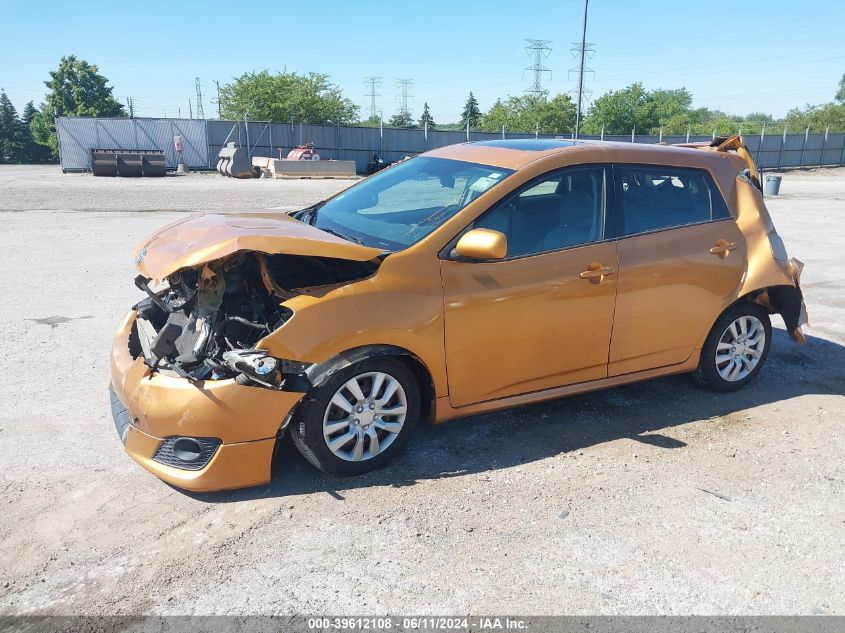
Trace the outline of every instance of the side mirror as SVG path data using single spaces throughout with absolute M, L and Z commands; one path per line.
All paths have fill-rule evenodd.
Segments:
M 477 228 L 469 231 L 460 238 L 455 248 L 455 253 L 461 257 L 480 260 L 498 260 L 507 257 L 507 238 L 502 232 L 483 228 Z

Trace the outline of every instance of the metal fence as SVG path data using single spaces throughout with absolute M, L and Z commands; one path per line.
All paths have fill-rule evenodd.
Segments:
M 61 165 L 64 171 L 90 171 L 90 149 L 164 150 L 168 169 L 175 169 L 178 160 L 173 141 L 175 134 L 182 137 L 186 166 L 193 169 L 214 169 L 220 147 L 234 140 L 252 156 L 284 157 L 290 149 L 307 142 L 312 142 L 323 159 L 354 160 L 358 171 L 363 172 L 376 151 L 387 162 L 439 147 L 467 141 L 503 138 L 570 138 L 569 134 L 560 135 L 523 133 L 429 130 L 270 123 L 257 121 L 188 120 L 184 119 L 59 117 L 56 121 Z M 845 165 L 845 133 L 816 133 L 743 136 L 761 168 L 767 169 Z M 632 135 L 581 136 L 582 138 L 644 143 L 709 141 L 711 136 Z

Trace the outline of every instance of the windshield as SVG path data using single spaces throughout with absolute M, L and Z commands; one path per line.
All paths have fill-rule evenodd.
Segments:
M 425 237 L 479 196 L 511 174 L 512 170 L 453 160 L 421 156 L 406 160 L 386 170 L 376 174 L 336 196 L 312 211 L 308 210 L 297 217 L 322 229 L 368 246 L 394 251 L 404 249 Z

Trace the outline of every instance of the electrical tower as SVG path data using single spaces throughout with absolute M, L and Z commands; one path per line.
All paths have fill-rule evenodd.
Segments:
M 196 98 L 196 106 L 197 118 L 201 120 L 205 118 L 203 108 L 203 104 L 200 78 L 196 76 L 195 80 Z
M 409 94 L 409 89 L 412 85 L 413 81 L 409 79 L 397 79 L 396 82 L 400 92 L 399 99 L 400 97 L 400 106 L 399 113 L 405 115 L 410 116 L 410 110 L 408 106 L 408 101 L 413 95 Z
M 531 66 L 524 69 L 533 72 L 533 79 L 531 87 L 524 92 L 531 94 L 542 99 L 546 98 L 548 91 L 543 88 L 542 84 L 543 74 L 548 73 L 551 78 L 551 70 L 543 65 L 543 60 L 549 56 L 552 49 L 548 46 L 551 42 L 550 40 L 530 39 L 525 39 L 528 44 L 525 48 L 526 53 L 533 58 L 534 62 Z
M 584 85 L 584 75 L 590 74 L 594 76 L 594 71 L 586 65 L 588 60 L 592 59 L 596 52 L 593 44 L 588 42 L 583 42 L 583 48 L 581 43 L 572 43 L 571 53 L 578 65 L 568 70 L 570 80 L 574 74 L 577 79 L 576 86 L 568 92 L 575 98 L 577 104 L 579 94 L 582 95 L 582 110 L 586 108 L 586 104 L 594 93 Z M 583 111 L 579 113 L 583 117 L 584 113 Z
M 216 103 L 218 111 L 218 119 L 222 119 L 222 108 L 220 100 L 220 85 L 218 80 L 213 80 L 216 86 L 217 94 L 217 98 Z
M 372 77 L 365 77 L 365 81 L 369 88 L 369 90 L 365 96 L 369 98 L 370 119 L 374 119 L 378 117 L 379 111 L 377 104 L 377 97 L 383 96 L 375 91 L 382 86 L 381 77 L 370 76 Z

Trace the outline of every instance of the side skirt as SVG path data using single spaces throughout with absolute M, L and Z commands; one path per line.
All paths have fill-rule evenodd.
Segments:
M 680 364 L 662 367 L 553 388 L 454 408 L 450 403 L 447 395 L 436 399 L 434 424 L 437 424 L 462 417 L 546 401 L 583 393 L 600 390 L 673 374 L 692 372 L 698 365 L 701 350 L 697 348 L 688 359 Z

